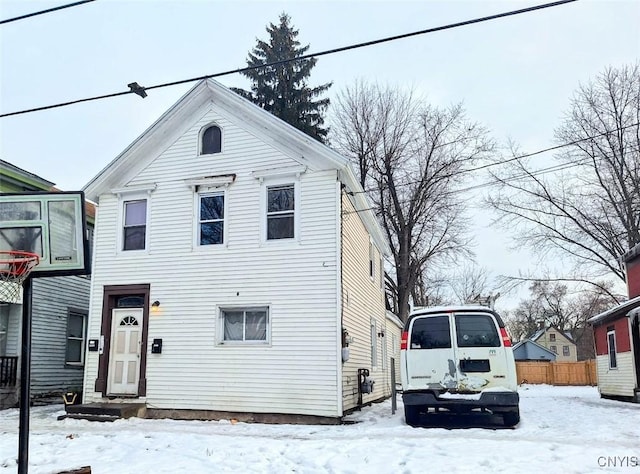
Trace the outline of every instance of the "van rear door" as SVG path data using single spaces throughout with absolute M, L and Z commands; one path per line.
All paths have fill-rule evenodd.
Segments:
M 455 388 L 457 384 L 456 375 L 456 362 L 452 345 L 452 335 L 450 318 L 448 314 L 438 314 L 419 316 L 413 318 L 408 329 L 408 336 L 407 347 L 404 353 L 405 373 L 406 377 L 404 390 L 417 390 L 451 388 Z
M 455 340 L 457 349 L 456 354 L 459 371 L 457 375 L 457 389 L 463 392 L 467 391 L 474 392 L 493 387 L 506 386 L 510 383 L 508 379 L 508 370 L 507 357 L 500 333 L 500 329 L 495 318 L 491 314 L 465 313 L 458 313 L 454 315 L 455 327 Z

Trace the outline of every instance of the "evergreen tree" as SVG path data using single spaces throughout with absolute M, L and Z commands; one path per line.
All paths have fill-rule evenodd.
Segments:
M 328 83 L 317 87 L 310 87 L 307 82 L 311 70 L 316 64 L 316 58 L 308 58 L 250 70 L 242 73 L 252 81 L 251 91 L 233 88 L 235 92 L 246 98 L 321 142 L 326 142 L 328 128 L 323 128 L 325 112 L 329 104 L 329 98 L 318 98 L 328 90 L 332 83 Z M 309 45 L 302 47 L 297 39 L 298 31 L 291 26 L 289 16 L 282 12 L 279 25 L 270 24 L 266 29 L 270 36 L 269 42 L 257 39 L 257 44 L 248 55 L 247 65 L 252 67 L 303 56 L 309 50 Z

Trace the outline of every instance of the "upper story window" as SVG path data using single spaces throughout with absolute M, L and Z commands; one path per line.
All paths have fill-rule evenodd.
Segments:
M 223 191 L 212 193 L 199 194 L 199 234 L 198 241 L 199 245 L 211 245 L 224 243 L 224 221 L 225 193 Z
M 374 246 L 370 241 L 369 246 L 369 275 L 372 280 L 375 278 L 375 253 Z
M 211 125 L 204 130 L 201 135 L 201 154 L 213 154 L 221 152 L 222 138 L 222 133 L 220 128 L 216 125 Z
M 123 250 L 145 250 L 146 234 L 147 208 L 147 199 L 137 199 L 139 200 L 124 201 L 123 239 Z
M 550 333 L 549 335 L 549 339 L 551 342 L 555 342 L 556 340 L 556 334 L 554 333 Z
M 267 240 L 287 239 L 291 239 L 295 237 L 295 185 L 293 183 L 267 187 L 267 211 L 266 215 L 267 221 Z

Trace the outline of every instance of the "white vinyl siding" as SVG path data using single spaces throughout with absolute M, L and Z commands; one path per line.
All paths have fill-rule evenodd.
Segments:
M 634 390 L 636 387 L 635 372 L 632 351 L 617 353 L 617 369 L 609 369 L 609 354 L 599 355 L 596 358 L 598 385 L 598 389 L 601 394 L 605 395 L 614 396 L 631 397 L 635 396 Z
M 377 332 L 391 333 L 390 327 L 387 323 L 383 294 L 380 290 L 380 272 L 375 272 L 375 279 L 370 278 L 370 261 L 378 262 L 380 257 L 377 247 L 370 250 L 370 237 L 362 221 L 360 213 L 356 212 L 347 194 L 343 192 L 342 201 L 342 245 L 343 325 L 353 339 L 349 347 L 350 358 L 342 367 L 342 390 L 344 411 L 357 407 L 358 395 L 357 369 L 364 368 L 370 370 L 370 376 L 375 382 L 373 394 L 364 394 L 363 402 L 374 400 L 391 395 L 390 375 L 387 363 L 384 370 L 380 361 L 382 344 L 387 344 L 387 337 L 377 337 Z M 374 352 L 376 361 L 374 366 Z
M 295 241 L 284 245 L 265 245 L 262 233 L 264 185 L 271 182 L 253 177 L 252 171 L 300 164 L 229 121 L 225 115 L 209 112 L 127 184 L 133 186 L 152 182 L 157 184 L 150 207 L 148 252 L 116 253 L 114 229 L 118 216 L 117 197 L 111 193 L 100 196 L 95 245 L 96 261 L 92 277 L 94 286 L 89 325 L 89 338 L 99 338 L 103 286 L 149 283 L 151 299 L 162 301 L 160 315 L 150 314 L 148 340 L 164 338 L 163 356 L 147 358 L 147 403 L 158 408 L 197 409 L 266 413 L 291 413 L 340 417 L 337 372 L 339 368 L 339 321 L 337 315 L 337 204 L 335 170 L 317 171 L 310 169 L 293 179 L 299 188 L 297 201 L 299 227 Z M 238 177 L 226 190 L 226 244 L 211 252 L 194 247 L 197 216 L 194 207 L 194 191 L 185 180 L 233 173 Z M 269 306 L 270 345 L 216 345 L 220 330 L 216 308 L 261 307 Z M 198 133 L 203 126 L 214 121 L 225 131 L 223 153 L 198 156 Z M 85 402 L 102 401 L 101 394 L 94 392 L 98 352 L 88 352 L 85 367 Z

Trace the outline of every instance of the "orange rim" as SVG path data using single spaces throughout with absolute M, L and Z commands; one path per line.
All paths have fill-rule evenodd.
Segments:
M 19 277 L 29 273 L 39 262 L 39 255 L 31 252 L 21 251 L 0 251 L 0 274 L 12 277 Z

